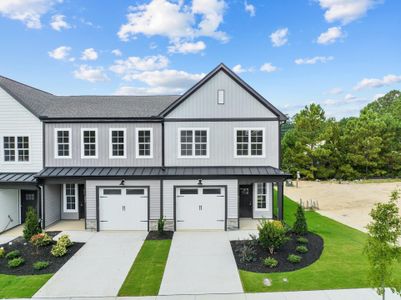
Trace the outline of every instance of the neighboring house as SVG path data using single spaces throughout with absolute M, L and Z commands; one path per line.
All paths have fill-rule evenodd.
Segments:
M 240 228 L 240 218 L 273 218 L 273 184 L 277 185 L 277 218 L 283 218 L 283 181 L 290 176 L 279 169 L 280 153 L 280 123 L 286 120 L 285 116 L 225 66 L 222 63 L 182 96 L 52 96 L 52 102 L 40 116 L 43 126 L 44 148 L 44 167 L 36 176 L 42 189 L 42 205 L 43 227 L 63 219 L 85 219 L 85 228 L 96 230 L 153 230 L 157 228 L 157 222 L 162 216 L 166 221 L 166 228 L 174 230 L 199 229 L 215 229 L 228 230 Z

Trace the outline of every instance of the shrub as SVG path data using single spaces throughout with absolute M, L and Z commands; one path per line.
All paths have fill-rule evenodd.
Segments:
M 3 258 L 5 255 L 5 250 L 2 246 L 0 249 L 0 258 Z
M 293 229 L 292 227 L 293 232 L 297 234 L 302 235 L 306 234 L 308 230 L 307 224 L 304 212 L 302 205 L 298 205 L 297 211 L 296 211 L 295 215 L 296 219 L 293 225 Z
M 36 270 L 40 270 L 44 269 L 48 267 L 50 263 L 47 261 L 38 261 L 34 263 L 33 264 L 33 268 Z
M 294 254 L 290 254 L 287 258 L 287 262 L 288 261 L 294 264 L 299 263 L 302 259 L 302 257 Z
M 272 254 L 285 243 L 289 240 L 286 236 L 286 231 L 283 225 L 280 221 L 272 221 L 262 220 L 258 226 L 259 236 L 259 242 L 261 246 L 265 248 Z
M 41 247 L 49 245 L 52 241 L 52 238 L 46 233 L 38 233 L 40 234 L 36 234 L 31 237 L 30 242 L 33 245 L 37 247 Z
M 275 259 L 271 257 L 270 257 L 263 259 L 263 264 L 268 267 L 271 268 L 273 268 L 277 266 L 278 265 L 278 261 Z
M 255 247 L 259 245 L 259 241 L 257 235 L 253 234 L 249 234 L 250 240 L 250 244 Z
M 68 235 L 64 234 L 66 235 L 63 235 L 58 239 L 57 244 L 62 245 L 66 248 L 70 247 L 73 244 Z
M 57 244 L 53 246 L 51 250 L 51 254 L 56 257 L 60 257 L 64 256 L 67 252 L 67 249 L 65 245 L 57 243 Z
M 29 207 L 27 212 L 26 215 L 23 232 L 23 236 L 27 242 L 28 241 L 29 241 L 33 235 L 37 234 L 42 232 L 37 214 L 34 208 L 30 207 Z
M 159 235 L 163 235 L 164 233 L 165 219 L 163 218 L 159 218 L 158 223 L 158 231 Z
M 297 246 L 296 248 L 296 252 L 301 253 L 306 253 L 308 252 L 308 248 L 306 246 L 300 245 L 302 246 Z
M 20 257 L 21 255 L 19 250 L 14 250 L 10 252 L 5 255 L 6 259 L 10 260 Z
M 251 262 L 256 261 L 256 251 L 252 245 L 247 243 L 240 248 L 239 253 L 240 262 L 243 263 L 247 263 Z
M 299 237 L 298 239 L 297 237 L 297 242 L 303 244 L 308 244 L 308 239 L 304 237 Z
M 15 268 L 21 265 L 25 262 L 23 258 L 19 257 L 15 258 L 14 258 L 8 261 L 8 267 L 11 268 Z

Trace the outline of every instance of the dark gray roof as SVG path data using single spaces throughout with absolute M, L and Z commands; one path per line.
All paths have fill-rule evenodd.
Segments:
M 36 182 L 35 173 L 0 173 L 0 183 L 34 183 Z
M 220 167 L 168 167 L 164 168 L 160 167 L 47 167 L 35 176 L 41 178 L 64 177 L 118 177 L 122 178 L 135 177 L 176 177 L 195 176 L 226 177 L 231 176 L 235 177 L 242 176 L 271 176 L 288 178 L 291 176 L 276 168 L 270 166 L 256 167 L 239 167 L 224 166 Z
M 179 97 L 178 95 L 146 96 L 57 96 L 29 86 L 5 77 L 0 76 L 0 87 L 2 88 L 36 116 L 43 119 L 56 119 L 105 118 L 109 119 L 118 118 L 149 118 L 156 117 Z

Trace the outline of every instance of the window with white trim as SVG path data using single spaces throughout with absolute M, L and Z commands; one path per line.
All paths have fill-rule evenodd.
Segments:
M 267 183 L 256 183 L 256 209 L 259 210 L 266 210 L 268 209 L 267 204 L 268 194 L 267 196 L 268 190 L 266 184 Z
M 126 130 L 124 129 L 111 129 L 110 132 L 110 157 L 113 158 L 125 158 L 126 156 Z
M 152 128 L 147 129 L 137 128 L 136 131 L 136 137 L 137 141 L 136 150 L 136 157 L 139 158 L 152 158 L 153 156 L 153 132 Z
M 260 157 L 264 155 L 264 129 L 236 129 L 236 136 L 235 145 L 236 147 L 235 152 L 236 156 L 241 157 Z
M 5 136 L 3 138 L 4 160 L 6 162 L 16 162 L 14 161 L 23 162 L 29 162 L 29 137 L 27 136 Z
M 220 104 L 224 104 L 225 102 L 225 90 L 218 90 L 217 93 L 217 103 Z
M 81 144 L 82 142 L 81 154 L 82 158 L 97 158 L 97 130 L 95 129 L 82 129 L 82 139 Z
M 179 132 L 179 157 L 208 157 L 208 129 L 180 129 Z
M 78 185 L 76 184 L 65 184 L 63 185 L 64 193 L 64 212 L 77 212 L 78 210 Z
M 71 158 L 71 129 L 67 128 L 69 129 L 56 129 L 56 148 L 55 150 L 56 158 Z

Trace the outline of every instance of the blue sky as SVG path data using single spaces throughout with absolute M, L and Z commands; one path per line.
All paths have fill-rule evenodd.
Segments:
M 395 0 L 200 0 L 187 1 L 181 0 L 94 1 L 73 0 L 0 0 L 0 35 L 2 39 L 0 50 L 0 74 L 60 95 L 99 94 L 176 94 L 184 91 L 221 62 L 232 68 L 245 80 L 270 101 L 284 112 L 292 115 L 305 105 L 314 102 L 322 104 L 329 116 L 341 117 L 358 114 L 360 108 L 377 97 L 393 89 L 401 89 L 401 1 Z

